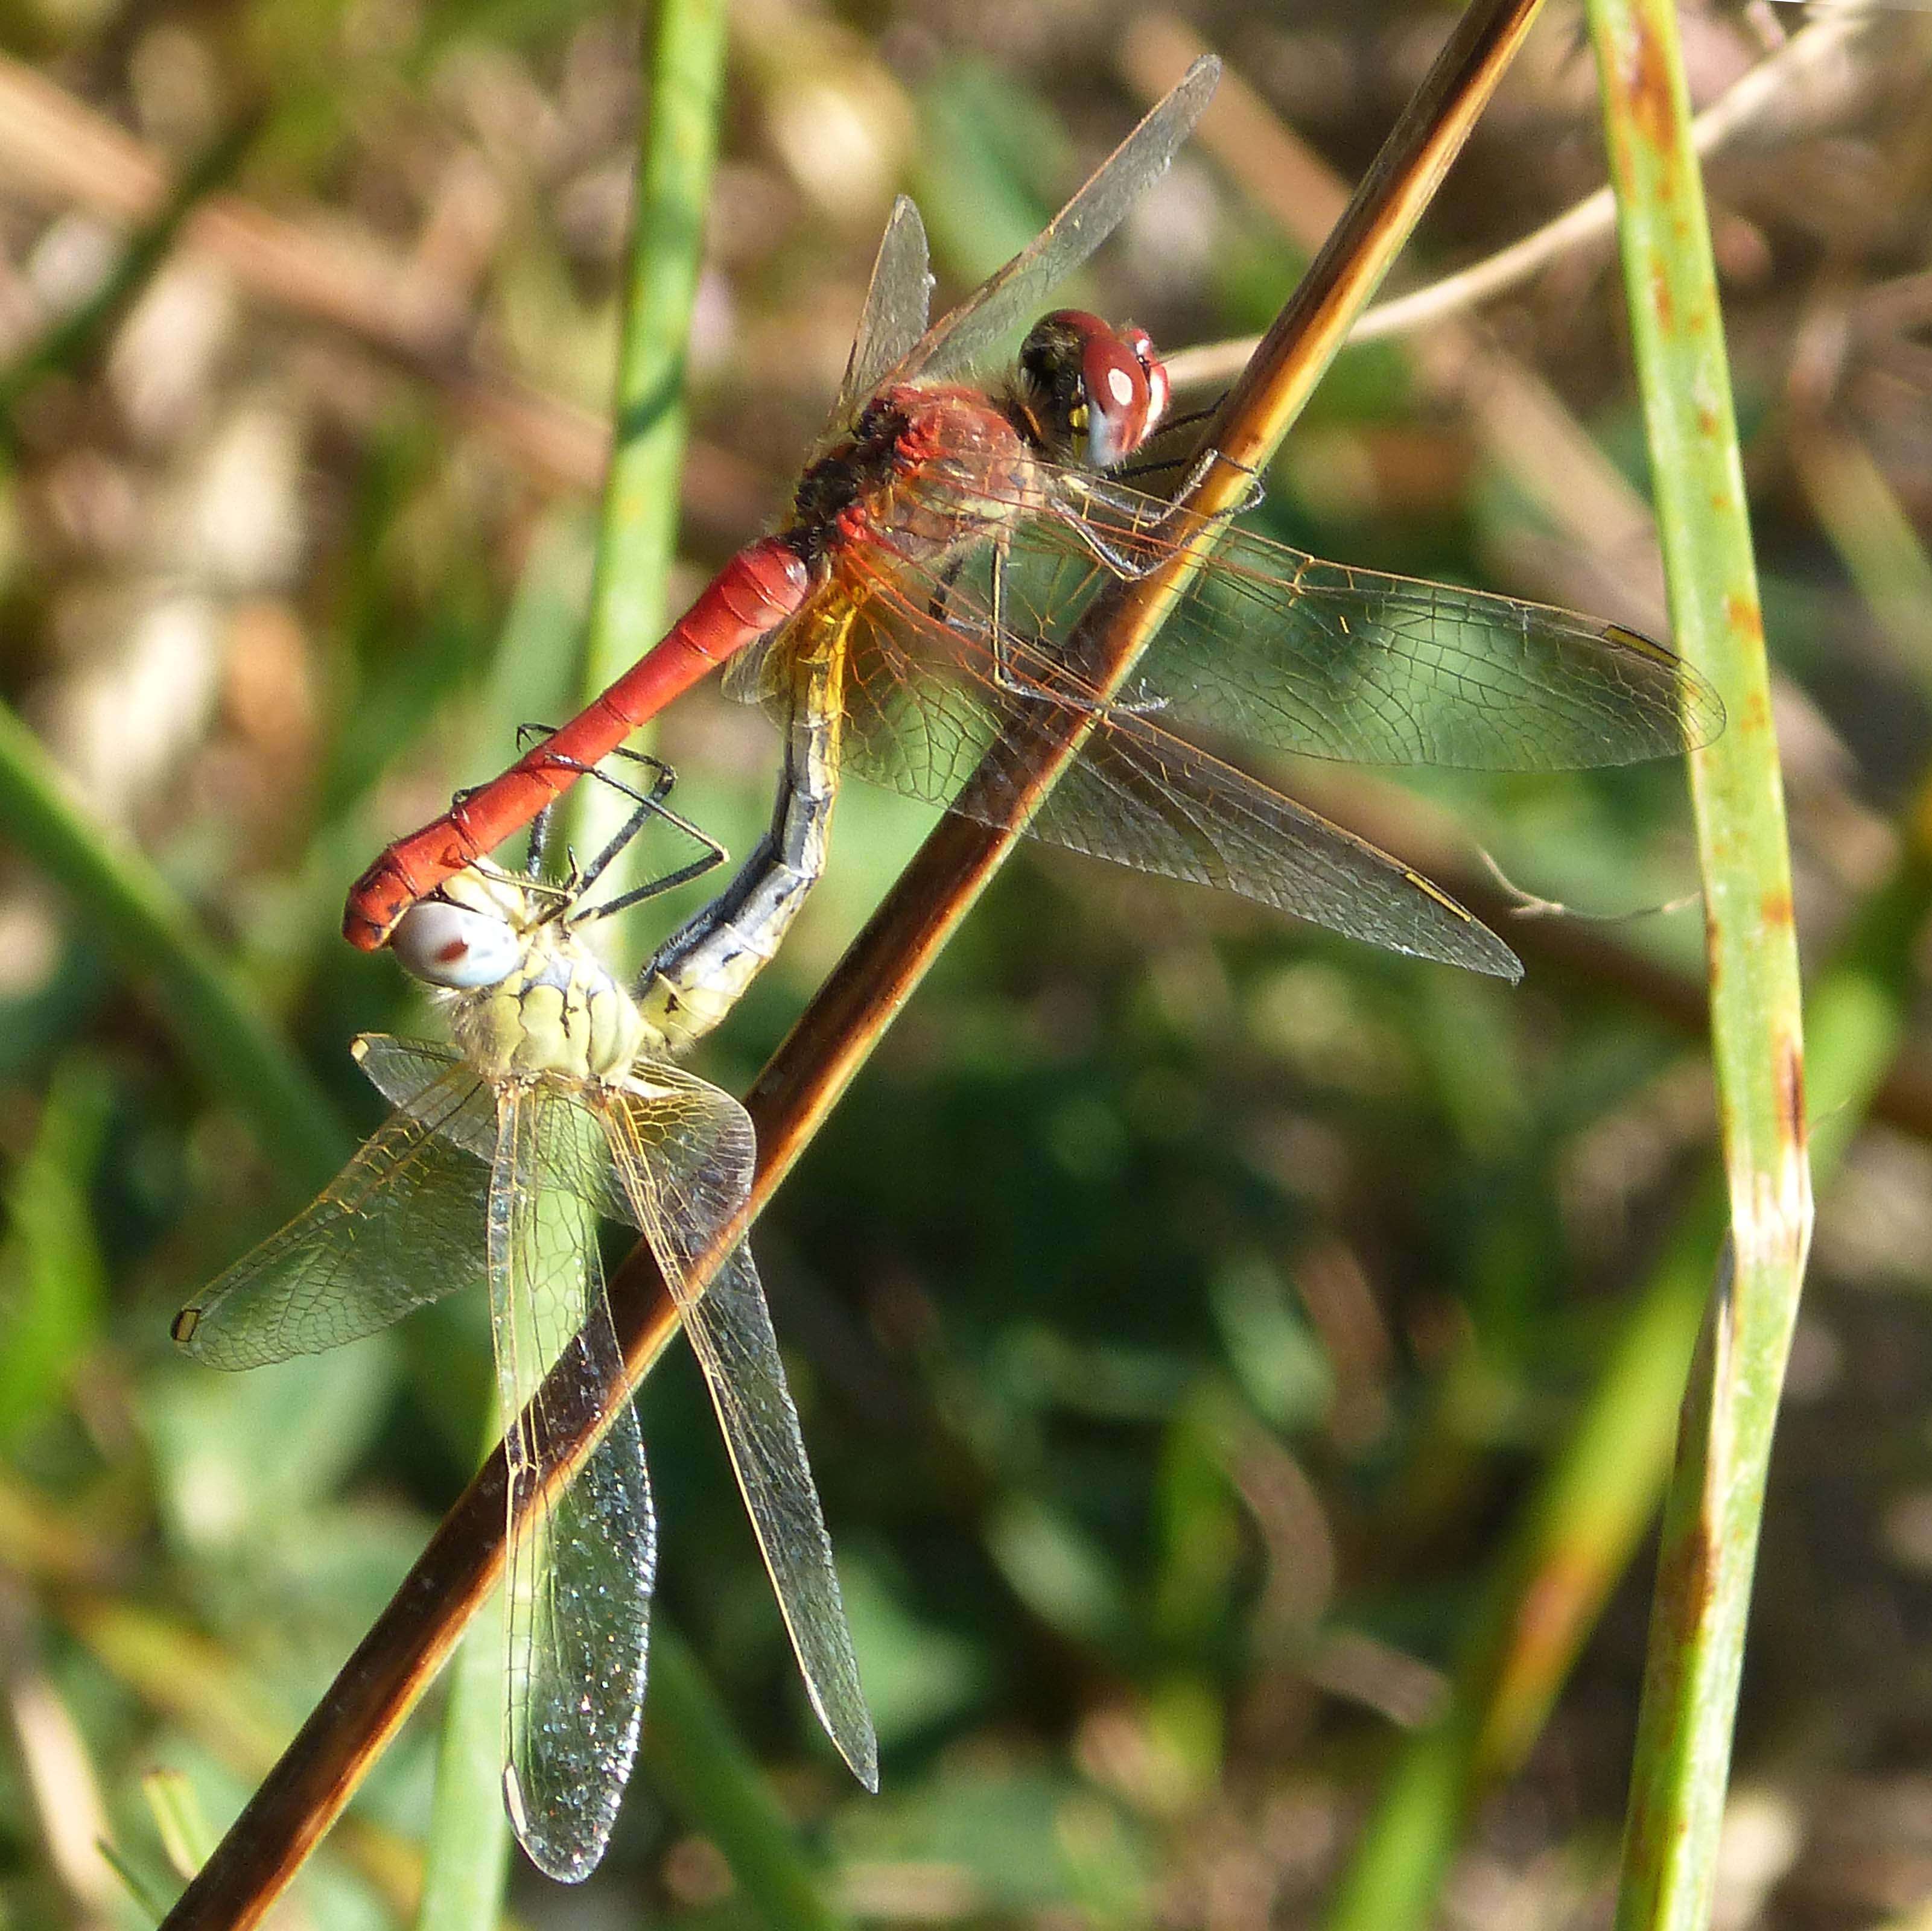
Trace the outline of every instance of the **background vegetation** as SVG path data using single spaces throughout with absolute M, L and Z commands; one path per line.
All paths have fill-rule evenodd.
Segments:
M 838 1910 L 884 1923 L 1244 1927 L 1320 1922 L 1398 1763 L 1414 1767 L 1454 1672 L 1481 1684 L 1476 1738 L 1436 1782 L 1434 1815 L 1473 1806 L 1440 1921 L 1598 1921 L 1616 1867 L 1651 1568 L 1635 1535 L 1653 1502 L 1708 1243 L 1672 1258 L 1712 1167 L 1695 883 L 1681 774 L 1442 781 L 1396 793 L 1336 770 L 1281 774 L 1499 916 L 1478 844 L 1520 885 L 1609 919 L 1518 921 L 1524 987 L 1381 958 L 1220 901 L 1060 856 L 1013 867 L 955 944 L 759 1227 L 884 1748 L 884 1795 L 860 1794 L 815 1736 L 691 1364 L 676 1349 L 644 1400 L 665 1532 L 661 1599 L 812 1854 Z M 286 1371 L 221 1378 L 172 1358 L 175 1306 L 312 1192 L 378 1108 L 346 1052 L 356 1030 L 428 1023 L 392 964 L 344 947 L 343 886 L 382 840 L 502 762 L 514 724 L 556 715 L 575 687 L 640 111 L 638 23 L 573 0 L 0 7 L 0 688 L 67 774 L 35 792 L 29 744 L 0 745 L 0 1908 L 20 1922 L 140 1922 L 152 1915 L 93 1852 L 108 1837 L 139 1888 L 165 1897 L 169 1861 L 142 1779 L 184 1773 L 176 1810 L 219 1822 L 261 1774 L 460 1485 L 481 1437 L 489 1386 L 481 1297 Z M 1932 110 L 1925 22 L 1893 15 L 1845 32 L 1830 58 L 1785 64 L 1710 166 L 1810 952 L 1868 967 L 1876 997 L 1909 1016 L 1922 907 L 1932 576 Z M 891 192 L 920 199 L 943 300 L 1024 240 L 1172 73 L 1174 22 L 1082 4 L 733 9 L 720 158 L 692 358 L 680 573 L 686 590 L 781 504 L 840 367 Z M 1932 1897 L 1932 1069 L 1908 1045 L 1834 1185 L 1774 1467 L 1721 1894 L 1726 1923 L 1912 1922 Z M 1662 628 L 1621 298 L 1606 238 L 1570 247 L 1481 313 L 1348 352 L 1270 478 L 1269 526 L 1321 553 L 1537 595 Z M 1203 137 L 1095 266 L 1081 298 L 1201 344 L 1265 322 L 1292 281 L 1319 192 L 1259 124 Z M 1604 175 L 1594 79 L 1574 14 L 1546 18 L 1450 181 L 1416 249 L 1415 280 L 1486 255 L 1590 191 Z M 1447 27 L 1431 5 L 1202 7 L 1192 28 L 1346 178 L 1372 151 Z M 516 1882 L 530 1922 L 759 1922 L 708 1833 L 703 1790 L 641 1769 L 606 1867 L 580 1893 Z M 780 1036 L 927 821 L 855 786 L 799 934 L 699 1069 L 735 1090 Z M 327 1930 L 406 1921 L 428 1820 L 434 1725 L 419 1718 L 304 1879 L 292 1909 Z M 680 703 L 657 745 L 679 766 L 679 803 L 742 851 L 767 808 L 776 742 L 760 720 L 706 689 Z M 1790 8 L 1690 12 L 1694 91 L 1714 101 L 1804 23 Z M 1496 1604 L 1526 1591 L 1504 1667 L 1475 1671 Z M 213 1032 L 226 971 L 262 1021 Z M 199 935 L 187 974 L 146 970 L 170 933 Z M 164 882 L 130 914 L 128 851 Z

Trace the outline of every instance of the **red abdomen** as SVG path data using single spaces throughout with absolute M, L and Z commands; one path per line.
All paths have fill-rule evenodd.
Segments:
M 666 637 L 582 712 L 495 780 L 458 801 L 446 814 L 391 845 L 350 889 L 342 925 L 345 937 L 364 950 L 380 948 L 409 907 L 516 832 L 644 721 L 727 658 L 765 636 L 798 610 L 810 593 L 813 577 L 793 542 L 776 537 L 762 539 L 738 552 Z

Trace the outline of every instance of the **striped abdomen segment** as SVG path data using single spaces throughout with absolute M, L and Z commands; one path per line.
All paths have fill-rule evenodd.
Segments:
M 636 990 L 644 1021 L 674 1057 L 719 1024 L 772 957 L 825 867 L 838 780 L 844 631 L 852 619 L 844 613 L 830 649 L 813 651 L 794 670 L 785 757 L 771 827 L 724 892 L 671 937 L 644 968 Z

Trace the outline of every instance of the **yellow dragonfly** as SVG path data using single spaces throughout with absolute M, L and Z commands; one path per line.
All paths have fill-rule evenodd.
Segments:
M 487 1275 L 510 1485 L 505 1798 L 518 1837 L 538 1867 L 566 1882 L 585 1877 L 601 1858 L 638 1744 L 657 1546 L 639 1420 L 626 1404 L 573 1481 L 557 1479 L 561 1447 L 621 1366 L 596 1237 L 600 1219 L 640 1230 L 658 1261 L 701 1369 L 814 1709 L 855 1775 L 876 1790 L 877 1753 L 819 1503 L 758 1272 L 742 1240 L 700 1292 L 692 1273 L 747 1201 L 755 1153 L 750 1118 L 728 1094 L 669 1063 L 664 1037 L 588 945 L 582 928 L 666 882 L 591 907 L 586 895 L 621 847 L 662 804 L 670 774 L 660 781 L 598 859 L 565 886 L 479 863 L 457 874 L 402 920 L 394 946 L 407 969 L 440 992 L 452 1034 L 449 1047 L 364 1034 L 352 1050 L 395 1111 L 312 1205 L 226 1272 L 176 1318 L 175 1339 L 202 1362 L 240 1369 L 346 1343 Z M 715 854 L 673 876 L 681 880 L 722 858 Z

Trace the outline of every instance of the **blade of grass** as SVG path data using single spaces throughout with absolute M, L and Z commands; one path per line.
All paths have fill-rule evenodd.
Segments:
M 0 1255 L 0 1447 L 11 1448 L 19 1432 L 40 1421 L 64 1394 L 76 1367 L 98 1340 L 108 1297 L 108 1269 L 100 1251 L 91 1210 L 90 1188 L 109 1129 L 113 1090 L 105 1067 L 90 1055 L 76 1052 L 64 1059 L 50 1083 L 31 1146 L 5 1186 L 4 1200 L 9 1226 Z
M 505 1545 L 505 1468 L 500 1450 L 454 1505 L 400 1588 L 166 1921 L 168 1931 L 218 1927 L 232 1931 L 258 1923 L 340 1810 L 454 1644 L 457 1633 L 501 1572 Z M 1235 465 L 1264 463 L 1405 240 L 1528 28 L 1540 0 L 1475 0 L 1451 34 L 1337 227 L 1264 343 L 1263 364 L 1232 394 L 1218 427 L 1234 459 L 1209 479 L 1226 502 L 1246 496 L 1249 472 Z M 937 826 L 747 1096 L 760 1150 L 751 1203 L 691 1271 L 700 1285 L 735 1244 L 800 1154 L 1020 834 L 1020 806 L 1000 829 L 950 815 Z M 648 1245 L 640 1243 L 611 1280 L 611 1306 L 626 1366 L 623 1381 L 586 1422 L 577 1456 L 586 1453 L 605 1413 L 630 1396 L 674 1331 L 675 1318 Z M 1106 688 L 1126 676 L 1160 605 L 1173 585 L 1149 577 L 1132 586 L 1136 598 L 1096 599 L 1088 633 Z M 1040 793 L 1078 748 L 1078 737 L 1027 746 Z M 1022 754 L 996 754 L 1003 797 L 1016 796 Z M 559 1455 L 557 1479 L 568 1480 L 578 1459 Z
M 242 984 L 218 957 L 188 910 L 143 856 L 92 822 L 70 799 L 62 775 L 45 748 L 11 709 L 0 706 L 0 823 L 27 857 L 72 895 L 92 925 L 105 936 L 130 979 L 151 982 L 181 1048 L 212 1091 L 247 1120 L 292 1195 L 318 1190 L 346 1158 L 350 1143 L 320 1086 L 266 1022 Z
M 685 396 L 688 338 L 700 271 L 722 88 L 728 11 L 723 0 L 668 0 L 658 9 L 647 81 L 650 110 L 642 136 L 615 399 L 614 448 L 604 489 L 579 682 L 581 701 L 590 702 L 656 643 L 665 626 L 668 580 L 675 553 L 688 415 Z M 769 1921 L 806 1927 L 834 1925 L 784 1816 L 695 1660 L 660 1620 L 652 1645 L 646 1747 L 654 1769 L 694 1823 L 716 1843 L 747 1894 L 764 1907 Z M 574 831 L 585 853 L 600 850 L 628 813 L 628 802 L 607 787 L 586 784 L 572 793 Z M 603 880 L 607 894 L 621 893 L 644 854 L 642 843 L 622 853 Z
M 1723 1233 L 1722 1198 L 1712 1189 L 1682 1219 L 1648 1286 L 1630 1310 L 1587 1406 L 1523 1512 L 1462 1648 L 1443 1715 L 1406 1742 L 1358 1843 L 1325 1921 L 1330 1931 L 1398 1931 L 1427 1926 L 1472 1806 L 1491 1782 L 1515 1769 L 1541 1726 L 1556 1690 L 1653 1513 L 1668 1465 L 1673 1425 L 1708 1284 L 1708 1254 Z
M 834 1931 L 845 1921 L 826 1904 L 816 1878 L 800 1861 L 794 1830 L 763 1774 L 736 1735 L 724 1708 L 682 1639 L 661 1618 L 654 1633 L 644 1749 L 652 1774 L 689 1823 L 706 1835 L 722 1853 L 761 1922 L 796 1931 Z
M 1524 1513 L 1456 1671 L 1444 1716 L 1406 1744 L 1359 1843 L 1328 1920 L 1332 1931 L 1400 1931 L 1428 1923 L 1468 1814 L 1488 1787 L 1521 1767 L 1562 1683 L 1654 1509 L 1668 1471 L 1675 1417 L 1706 1296 L 1708 1255 L 1721 1234 L 1722 1202 L 1713 1183 L 1684 1216 L 1645 1294 L 1632 1310 L 1594 1394 Z M 1822 1191 L 1837 1171 L 1860 1125 L 1878 1100 L 1907 1027 L 1918 977 L 1914 950 L 1932 906 L 1932 776 L 1926 778 L 1903 822 L 1900 854 L 1892 875 L 1870 895 L 1807 1000 L 1808 1063 L 1819 1109 L 1810 1147 L 1814 1183 Z M 1856 467 L 1804 466 L 1816 499 L 1833 476 L 1849 475 L 1861 517 L 1844 501 L 1820 505 L 1821 520 L 1877 620 L 1912 641 L 1901 621 L 1915 588 L 1932 581 L 1932 565 L 1882 475 L 1858 451 Z M 1907 661 L 1922 677 L 1932 673 L 1932 656 L 1914 652 Z
M 172 1868 L 184 1876 L 191 1874 L 207 1858 L 215 1840 L 189 1777 L 179 1770 L 164 1768 L 151 1771 L 141 1778 L 141 1789 Z
M 414 1931 L 490 1931 L 501 1918 L 509 1867 L 510 1830 L 502 1792 L 506 1693 L 504 1611 L 501 1590 L 492 1593 L 466 1630 L 452 1671 L 439 1744 L 435 1793 L 425 1846 L 423 1883 Z M 492 1403 L 492 1426 L 485 1429 L 485 1452 L 496 1434 Z
M 723 0 L 667 0 L 658 8 L 648 80 L 649 111 L 640 149 L 615 402 L 614 448 L 603 493 L 599 539 L 579 679 L 580 701 L 588 703 L 656 643 L 665 627 L 667 582 L 675 552 L 687 424 L 685 389 L 688 339 L 701 263 L 722 82 L 727 9 Z M 626 801 L 606 786 L 580 785 L 572 795 L 571 824 L 586 853 L 601 848 L 626 817 Z M 604 883 L 614 896 L 644 860 L 642 844 L 621 855 Z
M 1813 1204 L 1806 1158 L 1799 985 L 1784 815 L 1753 553 L 1708 228 L 1672 6 L 1666 0 L 1588 0 L 1628 301 L 1674 628 L 1679 648 L 1724 694 L 1732 724 L 1718 743 L 1692 756 L 1692 787 L 1706 894 L 1714 1054 L 1730 1210 L 1730 1249 L 1694 1367 L 1669 1493 L 1624 1847 L 1618 1926 L 1701 1927 L 1708 1922 L 1749 1596 L 1772 1436 L 1810 1239 Z
M 1855 436 L 1822 424 L 1792 434 L 1790 445 L 1795 470 L 1820 523 L 1883 633 L 1925 694 L 1932 694 L 1932 562 L 1920 544 L 1910 516 L 1870 453 Z

